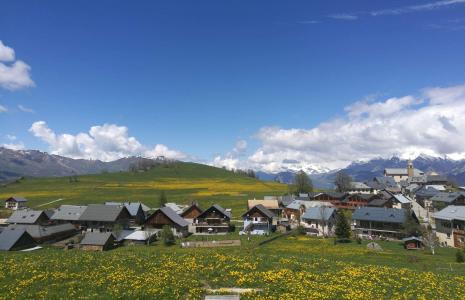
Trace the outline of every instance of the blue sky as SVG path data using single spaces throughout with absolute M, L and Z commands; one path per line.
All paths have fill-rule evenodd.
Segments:
M 0 21 L 0 40 L 15 51 L 15 60 L 21 60 L 32 68 L 28 74 L 35 84 L 15 89 L 0 87 L 0 105 L 6 110 L 0 114 L 0 143 L 22 145 L 28 149 L 39 149 L 70 156 L 105 158 L 149 150 L 159 144 L 183 153 L 186 158 L 227 165 L 232 167 L 249 166 L 274 170 L 287 158 L 296 162 L 298 167 L 325 164 L 321 156 L 306 157 L 306 152 L 316 151 L 307 145 L 295 150 L 301 137 L 293 136 L 291 141 L 274 140 L 274 145 L 268 144 L 262 132 L 272 137 L 279 129 L 284 134 L 293 134 L 293 129 L 307 132 L 320 127 L 322 123 L 349 119 L 347 108 L 359 101 L 382 103 L 391 97 L 415 96 L 421 98 L 425 90 L 434 87 L 456 87 L 465 83 L 465 2 L 451 1 L 137 1 L 81 1 L 77 2 L 51 1 L 11 1 L 3 3 Z M 104 145 L 91 135 L 92 145 L 65 138 L 70 143 L 57 141 L 63 133 L 75 137 L 81 133 L 88 134 L 91 126 L 100 126 L 97 131 L 105 124 L 127 127 L 127 137 L 134 137 L 141 147 L 111 145 Z M 430 104 L 426 102 L 402 108 L 416 112 Z M 351 158 L 335 153 L 335 160 L 346 162 L 358 157 L 354 154 Z M 406 151 L 405 147 L 381 151 L 380 155 Z M 435 146 L 416 145 L 415 151 L 424 151 Z M 446 153 L 433 149 L 432 154 L 457 154 L 459 149 Z M 274 154 L 273 158 L 256 158 L 259 151 L 268 155 Z M 359 158 L 369 158 L 379 153 L 373 151 Z M 37 121 L 44 121 L 33 131 L 30 127 Z M 18 105 L 35 111 L 26 112 L 19 109 Z M 114 153 L 102 156 L 105 151 Z M 12 60 L 3 65 L 11 66 Z

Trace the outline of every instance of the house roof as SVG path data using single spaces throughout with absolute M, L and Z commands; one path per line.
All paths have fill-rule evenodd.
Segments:
M 105 202 L 105 205 L 112 205 L 121 206 L 125 206 L 131 216 L 134 217 L 136 216 L 140 207 L 144 212 L 143 204 L 139 202 Z
M 258 200 L 254 199 L 252 200 L 248 200 L 248 207 L 249 209 L 255 206 L 260 204 L 267 208 L 268 209 L 279 209 L 279 203 L 277 199 L 269 200 Z
M 408 171 L 407 168 L 387 168 L 386 167 L 385 172 L 387 175 L 401 175 L 406 176 L 408 175 Z M 416 169 L 414 169 L 414 176 L 418 176 L 424 174 L 424 172 L 420 170 Z
M 82 245 L 96 245 L 101 246 L 105 245 L 112 236 L 114 237 L 113 233 L 109 232 L 87 232 L 84 237 L 80 243 Z
M 184 209 L 180 214 L 181 217 L 184 217 L 186 213 L 190 211 L 191 209 L 196 207 L 200 212 L 204 212 L 203 211 L 198 204 L 199 203 L 192 203 L 192 204 Z
M 450 205 L 441 210 L 441 211 L 434 213 L 433 218 L 438 219 L 447 220 L 451 221 L 452 220 L 458 220 L 465 221 L 465 206 L 460 206 Z
M 317 206 L 326 206 L 330 207 L 334 206 L 334 205 L 328 202 L 324 201 L 310 200 L 312 201 L 305 200 L 307 201 L 301 200 L 294 200 L 292 203 L 285 207 L 287 208 L 296 210 L 300 209 L 301 206 L 304 206 L 305 208 L 306 209 Z
M 412 236 L 411 237 L 407 237 L 402 239 L 402 241 L 406 242 L 407 241 L 416 240 L 414 241 L 424 242 L 421 240 L 423 239 L 418 237 Z
M 198 218 L 202 218 L 204 214 L 205 214 L 213 209 L 217 210 L 218 211 L 228 218 L 231 218 L 231 212 L 223 208 L 219 205 L 218 204 L 214 204 L 209 208 L 207 209 L 198 216 L 196 217 Z
M 174 223 L 181 227 L 185 227 L 189 225 L 189 223 L 184 219 L 177 214 L 174 210 L 169 207 L 163 207 L 158 210 L 160 211 Z
M 147 240 L 153 236 L 156 235 L 159 230 L 136 230 L 126 236 L 122 239 L 127 240 L 145 241 Z
M 405 221 L 407 213 L 406 209 L 401 209 L 377 207 L 362 207 L 355 210 L 352 215 L 352 219 L 354 220 L 373 221 L 391 223 L 402 223 Z
M 174 203 L 168 202 L 170 203 L 166 203 L 165 202 L 164 207 L 168 207 L 170 208 L 178 214 L 181 214 L 183 211 L 183 207 L 175 203 Z
M 53 220 L 58 220 L 75 221 L 79 220 L 84 211 L 88 208 L 86 206 L 66 205 L 62 205 L 54 211 L 54 213 L 51 218 Z
M 426 177 L 426 181 L 429 182 L 448 182 L 448 180 L 446 176 L 438 175 L 427 175 Z
M 4 229 L 0 234 L 0 250 L 11 250 L 14 246 L 23 236 L 24 235 L 30 235 L 23 229 Z
M 16 224 L 12 224 L 7 227 L 7 229 L 23 229 L 27 231 L 34 239 L 38 239 L 55 235 L 60 233 L 67 232 L 76 231 L 76 229 L 70 222 L 65 224 L 54 225 L 48 226 L 34 225 Z
M 250 211 L 254 209 L 254 208 L 259 210 L 261 212 L 267 217 L 271 219 L 272 218 L 275 216 L 274 213 L 269 210 L 265 207 L 263 205 L 259 204 L 260 205 L 257 205 L 248 210 L 247 212 L 242 215 L 242 217 L 243 217 L 247 216 L 250 212 Z
M 14 223 L 25 224 L 33 224 L 38 220 L 41 215 L 45 215 L 46 216 L 43 211 L 39 210 L 32 210 L 27 209 L 23 210 L 18 210 L 13 213 L 7 221 L 7 223 L 14 224 Z
M 99 204 L 90 204 L 84 211 L 79 219 L 81 221 L 92 221 L 109 222 L 115 222 L 123 210 L 128 210 L 122 206 L 118 206 Z
M 354 189 L 370 189 L 370 187 L 364 183 L 362 182 L 351 182 L 351 188 Z
M 434 196 L 438 193 L 441 192 L 435 188 L 431 186 L 423 186 L 416 190 L 415 195 L 418 197 L 430 198 Z
M 12 196 L 14 197 L 11 197 L 5 200 L 8 201 L 23 202 L 27 202 L 28 200 L 22 197 Z
M 310 208 L 303 214 L 302 219 L 311 220 L 320 220 L 327 221 L 332 217 L 336 210 L 335 208 L 329 207 L 313 207 L 311 208 Z
M 401 194 L 394 194 L 393 197 L 395 200 L 402 204 L 408 204 L 412 202 L 412 201 L 405 196 Z
M 429 199 L 432 201 L 437 202 L 451 203 L 459 197 L 461 196 L 465 196 L 465 194 L 464 193 L 456 192 L 451 193 L 445 192 L 439 192 Z
M 368 204 L 368 206 L 381 207 L 385 205 L 388 200 L 379 198 L 378 198 L 371 200 Z

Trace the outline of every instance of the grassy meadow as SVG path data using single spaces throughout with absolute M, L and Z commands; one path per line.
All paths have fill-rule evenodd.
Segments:
M 397 242 L 380 242 L 384 252 L 374 252 L 367 250 L 365 242 L 360 245 L 356 243 L 334 245 L 331 239 L 326 240 L 299 236 L 288 236 L 258 247 L 263 237 L 253 237 L 251 242 L 242 237 L 243 246 L 235 248 L 197 249 L 182 249 L 178 245 L 167 247 L 158 242 L 150 246 L 130 246 L 105 252 L 93 253 L 76 250 L 65 251 L 49 248 L 27 253 L 0 253 L 2 264 L 0 272 L 0 299 L 34 298 L 75 299 L 111 299 L 115 298 L 134 299 L 201 299 L 208 289 L 216 289 L 236 287 L 257 289 L 241 295 L 241 299 L 463 299 L 465 295 L 465 265 L 455 263 L 455 249 L 441 248 L 434 257 L 425 251 L 407 251 Z
M 5 199 L 13 195 L 25 197 L 29 200 L 29 207 L 41 208 L 56 207 L 62 204 L 78 204 L 101 203 L 108 201 L 140 201 L 153 208 L 159 207 L 159 196 L 161 191 L 165 191 L 169 202 L 186 203 L 197 200 L 204 208 L 216 202 L 226 208 L 231 208 L 235 216 L 239 215 L 246 210 L 246 199 L 253 198 L 261 198 L 265 195 L 281 195 L 289 190 L 286 185 L 273 182 L 265 182 L 239 175 L 229 171 L 200 164 L 179 162 L 167 165 L 160 165 L 149 171 L 143 172 L 125 172 L 78 176 L 78 182 L 70 182 L 69 177 L 43 178 L 26 178 L 18 182 L 0 188 L 0 199 Z

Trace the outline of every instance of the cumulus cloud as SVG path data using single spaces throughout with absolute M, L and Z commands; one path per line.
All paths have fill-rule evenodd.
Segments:
M 33 123 L 29 131 L 35 136 L 49 145 L 51 153 L 74 158 L 98 159 L 104 161 L 110 161 L 129 156 L 134 156 L 141 155 L 151 157 L 162 155 L 168 158 L 177 159 L 181 159 L 184 157 L 181 152 L 169 149 L 163 145 L 156 145 L 154 149 L 149 149 L 143 145 L 134 137 L 129 136 L 127 127 L 113 124 L 107 124 L 91 127 L 88 133 L 79 133 L 75 135 L 67 134 L 57 134 L 43 121 L 38 121 Z
M 5 45 L 0 40 L 0 87 L 10 90 L 16 90 L 28 87 L 31 87 L 35 85 L 34 81 L 31 78 L 30 72 L 31 68 L 28 64 L 20 60 L 15 60 L 15 53 L 13 49 Z
M 210 164 L 217 167 L 225 167 L 228 169 L 247 169 L 247 164 L 242 158 L 245 154 L 248 146 L 247 141 L 243 139 L 237 140 L 233 149 L 224 155 L 219 155 L 215 156 Z
M 365 101 L 357 102 L 345 108 L 347 116 L 324 122 L 313 128 L 295 128 L 287 129 L 276 127 L 264 127 L 255 135 L 262 145 L 247 159 L 247 164 L 256 168 L 268 171 L 279 171 L 285 168 L 300 169 L 331 169 L 343 167 L 353 161 L 371 159 L 377 157 L 387 157 L 394 154 L 404 157 L 414 157 L 422 153 L 435 156 L 442 156 L 446 155 L 452 158 L 465 158 L 465 146 L 462 142 L 465 137 L 465 85 L 444 88 L 438 87 L 423 90 L 421 97 L 409 96 L 397 98 L 391 98 L 384 101 L 370 102 Z

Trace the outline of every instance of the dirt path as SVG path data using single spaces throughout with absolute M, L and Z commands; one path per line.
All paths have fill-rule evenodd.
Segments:
M 38 205 L 37 207 L 41 207 L 49 204 L 61 201 L 65 200 L 63 199 L 65 198 L 60 198 L 49 202 Z

